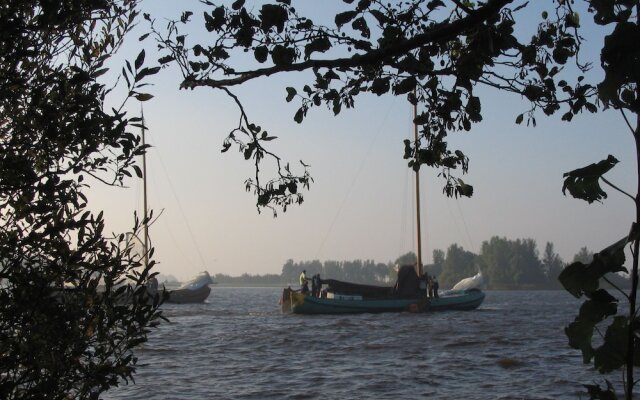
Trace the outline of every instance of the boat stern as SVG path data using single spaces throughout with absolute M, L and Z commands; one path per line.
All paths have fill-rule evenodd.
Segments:
M 288 287 L 283 290 L 282 296 L 279 302 L 281 306 L 282 313 L 292 313 L 295 307 L 304 303 L 305 295 L 297 291 L 290 288 L 292 287 Z

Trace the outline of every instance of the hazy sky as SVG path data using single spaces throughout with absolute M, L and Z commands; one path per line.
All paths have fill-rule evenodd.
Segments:
M 154 147 L 148 152 L 149 203 L 156 213 L 164 211 L 150 232 L 159 271 L 185 281 L 202 270 L 229 275 L 279 273 L 285 260 L 342 260 L 367 259 L 388 263 L 407 251 L 414 251 L 413 177 L 403 158 L 403 140 L 412 136 L 412 110 L 404 97 L 382 96 L 362 96 L 356 99 L 356 110 L 344 110 L 337 118 L 327 108 L 312 109 L 301 125 L 292 120 L 299 104 L 286 102 L 286 85 L 301 88 L 310 74 L 282 75 L 259 80 L 232 90 L 242 99 L 249 117 L 278 138 L 271 149 L 296 166 L 300 158 L 309 164 L 314 181 L 302 206 L 294 206 L 274 219 L 269 209 L 258 215 L 254 195 L 245 191 L 244 180 L 253 175 L 253 165 L 234 149 L 221 154 L 223 138 L 236 126 L 239 114 L 233 102 L 221 92 L 208 89 L 178 91 L 180 78 L 176 71 L 166 70 L 157 75 L 150 91 L 156 98 L 144 104 L 149 143 Z M 438 170 L 421 169 L 423 252 L 430 263 L 433 249 L 445 249 L 454 242 L 478 254 L 482 243 L 494 236 L 535 239 L 541 253 L 547 241 L 553 242 L 558 253 L 568 262 L 583 245 L 596 252 L 628 234 L 634 210 L 633 202 L 610 189 L 607 201 L 591 205 L 562 195 L 562 173 L 601 160 L 612 154 L 621 161 L 607 178 L 630 193 L 636 193 L 634 142 L 620 115 L 613 112 L 579 116 L 571 123 L 560 122 L 560 115 L 550 117 L 538 116 L 536 128 L 515 125 L 516 116 L 527 109 L 527 103 L 517 96 L 482 89 L 484 121 L 467 133 L 452 133 L 450 143 L 470 156 L 470 173 L 462 178 L 475 187 L 472 199 L 447 199 L 442 193 L 443 182 L 436 177 Z M 130 180 L 128 189 L 114 189 L 95 184 L 89 195 L 94 210 L 104 210 L 110 232 L 127 231 L 132 225 L 134 210 L 142 210 L 141 182 Z M 177 18 L 183 9 L 197 9 L 200 3 L 154 0 L 143 5 L 160 20 L 163 16 Z M 342 2 L 303 2 L 304 7 L 322 3 L 323 10 L 312 10 L 315 15 L 333 15 Z M 594 40 L 586 48 L 586 56 L 596 55 L 600 42 Z M 147 43 L 147 65 L 153 65 L 153 43 Z M 139 45 L 136 34 L 131 36 L 130 49 Z M 203 12 L 195 12 L 193 20 L 199 22 Z M 582 15 L 583 24 L 588 24 L 589 15 Z M 537 18 L 539 9 L 530 13 Z M 600 73 L 596 62 L 594 74 Z

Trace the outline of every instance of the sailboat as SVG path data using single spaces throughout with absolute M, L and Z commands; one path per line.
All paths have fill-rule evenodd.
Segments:
M 211 291 L 210 284 L 214 283 L 207 271 L 203 271 L 193 279 L 174 290 L 165 290 L 167 295 L 164 301 L 167 303 L 176 303 L 180 304 L 189 303 L 203 303 L 209 296 Z M 146 150 L 143 154 L 143 199 L 144 215 L 143 236 L 144 234 L 143 244 L 144 264 L 146 269 L 149 263 L 148 241 L 149 243 L 148 224 L 147 179 L 146 156 Z M 142 112 L 142 145 L 145 146 L 145 133 L 144 116 Z M 157 290 L 157 281 L 153 281 L 153 287 L 148 288 L 149 293 L 153 295 Z
M 422 288 L 421 281 L 426 284 L 422 269 L 419 182 L 419 170 L 415 170 L 416 191 L 417 245 L 417 259 L 415 265 L 406 265 L 398 267 L 398 277 L 396 283 L 393 287 L 365 285 L 346 282 L 330 279 L 322 280 L 321 283 L 326 285 L 325 295 L 319 297 L 293 289 L 289 287 L 284 289 L 280 302 L 283 312 L 287 313 L 308 314 L 337 314 L 360 313 L 403 312 L 423 312 L 453 310 L 473 310 L 480 306 L 484 300 L 485 295 L 477 285 L 482 281 L 476 277 L 464 279 L 460 289 L 454 289 L 443 292 L 441 296 L 427 297 L 426 288 Z M 418 141 L 418 127 L 414 122 L 414 133 L 416 144 Z M 417 113 L 416 105 L 414 105 L 414 120 Z

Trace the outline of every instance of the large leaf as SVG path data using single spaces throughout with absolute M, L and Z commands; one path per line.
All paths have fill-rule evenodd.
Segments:
M 347 12 L 340 13 L 335 16 L 335 23 L 337 27 L 340 27 L 345 24 L 353 20 L 358 13 L 355 11 L 345 11 Z
M 570 324 L 565 328 L 565 332 L 569 340 L 569 346 L 575 349 L 581 350 L 583 357 L 583 362 L 586 364 L 590 362 L 593 357 L 593 348 L 591 344 L 594 329 L 594 325 L 586 321 L 582 321 L 576 320 Z
M 625 365 L 627 352 L 628 324 L 628 318 L 624 316 L 619 316 L 614 318 L 613 322 L 607 329 L 602 346 L 596 349 L 594 355 L 594 367 L 601 373 L 608 373 L 618 369 Z
M 558 278 L 565 289 L 570 293 L 577 298 L 580 298 L 583 294 L 593 292 L 598 289 L 599 282 L 599 277 L 593 274 L 588 268 L 588 266 L 580 262 L 575 262 L 564 268 Z
M 286 8 L 278 5 L 270 4 L 266 4 L 262 6 L 260 11 L 260 15 L 262 22 L 261 27 L 264 32 L 268 32 L 272 27 L 276 27 L 277 33 L 282 33 L 284 29 L 284 25 L 288 19 L 288 13 Z
M 594 324 L 594 325 L 604 320 L 606 317 L 615 315 L 617 312 L 617 300 L 604 289 L 600 289 L 593 293 L 591 298 L 583 303 L 580 309 L 579 314 L 577 319 Z
M 594 201 L 600 201 L 608 196 L 602 189 L 599 184 L 600 178 L 617 164 L 618 160 L 610 154 L 607 159 L 591 165 L 568 172 L 563 175 L 565 179 L 562 190 L 565 195 L 567 190 L 575 198 L 583 199 L 591 203 Z
M 590 296 L 599 288 L 599 281 L 605 274 L 626 271 L 623 266 L 625 259 L 624 248 L 628 242 L 628 237 L 625 237 L 597 254 L 595 254 L 591 263 L 587 265 L 580 262 L 573 263 L 565 268 L 560 274 L 558 279 L 566 290 L 578 298 L 585 294 Z
M 612 384 L 607 380 L 606 381 L 607 385 L 607 389 L 603 389 L 598 385 L 584 385 L 588 392 L 590 399 L 609 400 L 617 400 L 617 396 L 614 389 Z
M 309 58 L 313 52 L 325 52 L 331 48 L 331 43 L 327 36 L 322 36 L 309 42 L 305 47 L 305 58 Z

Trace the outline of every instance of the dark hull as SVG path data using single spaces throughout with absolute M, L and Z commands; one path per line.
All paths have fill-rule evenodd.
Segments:
M 194 290 L 188 289 L 180 289 L 172 290 L 168 291 L 168 298 L 164 301 L 167 303 L 175 303 L 179 304 L 192 303 L 201 303 L 205 301 L 210 295 L 211 289 L 208 285 L 206 285 Z
M 284 312 L 291 312 L 299 314 L 344 314 L 367 313 L 398 312 L 408 311 L 413 312 L 445 311 L 450 310 L 473 310 L 480 306 L 485 297 L 484 293 L 478 290 L 473 290 L 456 292 L 446 296 L 428 299 L 424 298 L 402 299 L 397 298 L 379 299 L 364 299 L 352 300 L 321 298 L 313 297 L 285 289 L 282 301 L 282 308 Z

